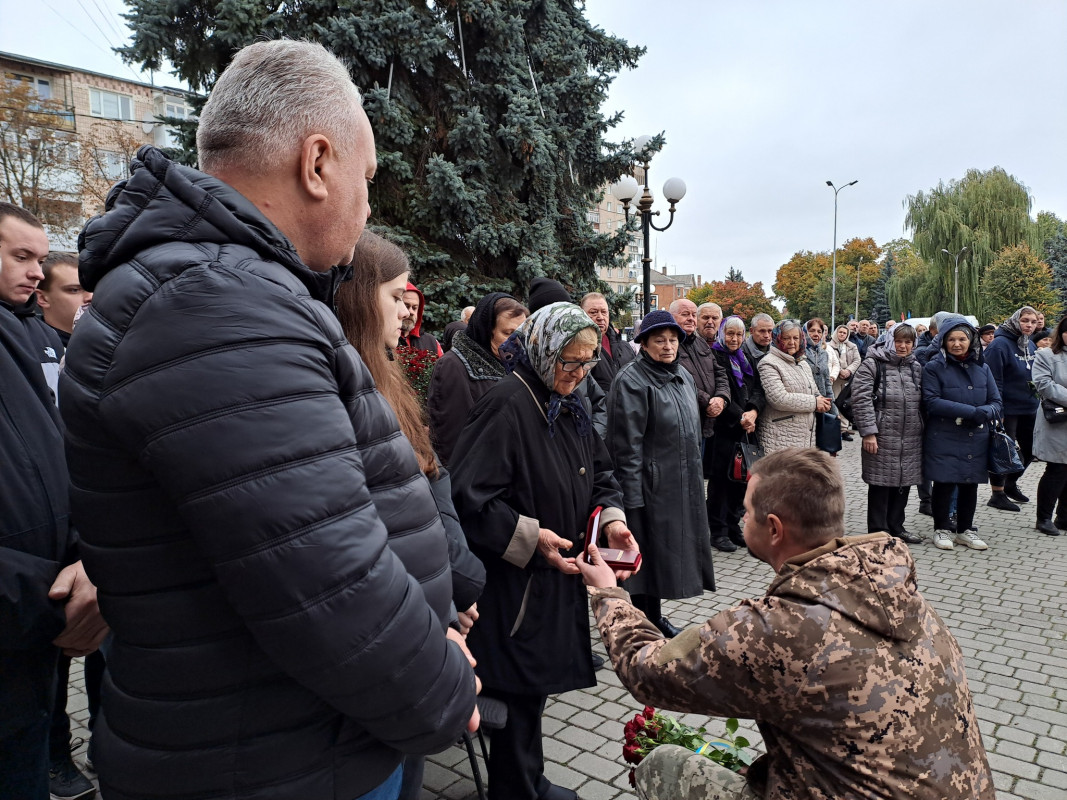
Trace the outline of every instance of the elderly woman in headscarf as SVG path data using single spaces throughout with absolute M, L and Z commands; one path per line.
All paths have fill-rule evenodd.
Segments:
M 668 311 L 657 310 L 644 317 L 638 340 L 642 348 L 636 360 L 623 367 L 617 374 L 608 397 L 608 447 L 623 494 L 627 517 L 644 557 L 643 569 L 625 584 L 636 606 L 668 638 L 680 632 L 662 613 L 661 600 L 700 596 L 704 590 L 715 590 L 700 454 L 702 439 L 700 407 L 692 374 L 678 363 L 678 355 L 685 332 Z
M 594 433 L 589 413 L 574 391 L 597 362 L 600 345 L 599 328 L 577 305 L 558 301 L 535 312 L 500 349 L 508 375 L 492 387 L 473 410 L 453 452 L 453 498 L 471 549 L 486 566 L 486 584 L 480 603 L 480 619 L 467 637 L 486 695 L 497 698 L 509 707 L 506 727 L 492 732 L 492 758 L 489 764 L 489 790 L 492 800 L 528 800 L 575 797 L 574 793 L 552 785 L 543 775 L 541 717 L 548 694 L 595 686 L 586 594 L 574 557 L 580 557 L 587 520 L 597 507 L 603 507 L 599 530 L 611 548 L 638 549 L 627 525 L 622 495 L 603 441 Z
M 812 374 L 803 343 L 804 328 L 798 320 L 784 320 L 774 329 L 771 347 L 767 355 L 758 363 L 758 371 L 766 400 L 766 411 L 758 417 L 757 426 L 759 440 L 766 453 L 793 447 L 813 447 L 815 439 L 815 413 L 829 411 L 832 405 L 831 400 L 821 392 Z
M 723 539 L 733 549 L 746 546 L 739 523 L 742 516 L 746 484 L 728 479 L 737 443 L 746 439 L 754 444 L 758 441 L 755 433 L 758 417 L 764 411 L 765 400 L 758 373 L 749 362 L 742 346 L 745 339 L 746 325 L 740 317 L 728 316 L 720 325 L 716 340 L 711 345 L 715 356 L 730 377 L 731 400 L 716 420 L 715 435 L 705 453 L 705 475 L 708 479 L 707 507 L 712 545 L 723 551 Z
M 1039 406 L 1039 400 L 1033 388 L 1032 371 L 1036 348 L 1030 337 L 1038 327 L 1038 312 L 1030 306 L 1023 306 L 998 328 L 991 343 L 984 349 L 984 360 L 995 380 L 1002 399 L 1004 428 L 1010 436 L 1018 442 L 1024 470 L 1033 458 L 1033 444 L 1036 414 Z M 988 506 L 1007 511 L 1020 511 L 1019 503 L 1029 502 L 1029 498 L 1021 492 L 1017 484 L 1024 471 L 1004 475 L 990 472 L 989 477 L 992 491 Z
M 497 349 L 527 318 L 529 311 L 509 294 L 495 292 L 487 295 L 478 302 L 465 330 L 456 333 L 450 350 L 435 363 L 428 392 L 427 410 L 432 441 L 438 457 L 446 465 L 450 462 L 455 444 L 475 402 L 506 374 Z

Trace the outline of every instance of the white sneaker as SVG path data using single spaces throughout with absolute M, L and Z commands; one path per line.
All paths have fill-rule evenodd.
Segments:
M 988 545 L 978 537 L 975 528 L 955 535 L 955 542 L 971 549 L 980 550 L 984 550 L 988 549 Z
M 936 548 L 943 550 L 950 550 L 954 549 L 952 538 L 953 535 L 950 532 L 942 530 L 936 530 L 933 539 L 933 543 Z

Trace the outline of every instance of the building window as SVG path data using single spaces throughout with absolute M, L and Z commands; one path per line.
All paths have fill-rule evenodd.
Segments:
M 52 98 L 52 88 L 50 79 L 29 75 L 14 73 L 10 75 L 13 80 L 25 83 L 33 88 L 40 99 L 49 100 Z
M 613 212 L 614 210 L 613 203 L 609 200 L 606 205 L 607 211 L 609 212 Z
M 599 212 L 595 211 L 588 211 L 587 214 L 587 220 L 588 222 L 596 224 L 600 222 L 600 217 Z
M 127 177 L 127 168 L 126 159 L 120 153 L 108 152 L 104 151 L 99 154 L 99 162 L 101 171 L 106 179 L 113 181 L 117 181 Z
M 90 112 L 92 116 L 121 120 L 132 120 L 132 97 L 98 89 L 90 89 Z

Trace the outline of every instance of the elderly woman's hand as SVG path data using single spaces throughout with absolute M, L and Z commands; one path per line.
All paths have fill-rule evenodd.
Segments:
M 631 532 L 620 519 L 609 523 L 601 528 L 607 538 L 609 547 L 629 551 L 641 551 Z M 613 573 L 618 581 L 624 581 L 640 569 L 640 564 L 637 570 L 617 570 Z
M 615 574 L 612 570 L 604 561 L 598 549 L 594 543 L 589 545 L 589 557 L 592 563 L 587 563 L 584 557 L 577 560 L 577 564 L 586 585 L 595 588 L 608 588 L 617 586 Z
M 748 433 L 754 432 L 756 425 L 756 419 L 758 415 L 757 411 L 753 409 L 746 412 L 741 416 L 740 423 L 743 430 Z
M 579 574 L 579 570 L 575 563 L 575 558 L 565 558 L 559 553 L 560 549 L 569 549 L 574 545 L 571 541 L 563 539 L 549 529 L 540 528 L 537 547 L 539 551 L 549 564 L 564 574 Z

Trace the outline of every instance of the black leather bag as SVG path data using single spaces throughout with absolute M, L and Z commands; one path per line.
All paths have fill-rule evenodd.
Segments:
M 998 475 L 1008 475 L 1023 471 L 1024 467 L 1015 441 L 1006 431 L 1001 422 L 994 420 L 990 436 L 988 454 L 988 471 Z
M 816 422 L 816 433 L 815 442 L 817 449 L 830 453 L 837 453 L 842 449 L 841 426 L 841 420 L 839 416 L 831 412 L 815 412 Z
M 1041 399 L 1041 407 L 1045 420 L 1051 424 L 1056 424 L 1067 421 L 1067 408 L 1050 399 Z
M 728 476 L 731 480 L 738 482 L 747 482 L 750 477 L 750 468 L 766 454 L 761 446 L 749 440 L 749 436 L 746 432 L 744 441 L 736 442 L 733 460 L 731 461 Z

